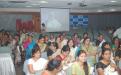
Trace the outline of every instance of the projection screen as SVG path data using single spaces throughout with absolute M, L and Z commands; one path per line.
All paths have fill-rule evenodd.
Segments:
M 41 22 L 41 28 L 43 28 L 44 27 L 46 32 L 58 32 L 65 31 L 69 31 L 69 9 L 63 9 L 49 8 L 40 8 L 41 10 L 40 9 L 41 20 L 40 18 Z

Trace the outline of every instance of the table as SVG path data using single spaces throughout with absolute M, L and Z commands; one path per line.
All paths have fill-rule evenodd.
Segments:
M 15 68 L 11 57 L 10 53 L 0 53 L 0 75 L 16 75 L 15 70 Z

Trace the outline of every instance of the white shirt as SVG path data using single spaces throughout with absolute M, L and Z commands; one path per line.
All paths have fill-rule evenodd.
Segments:
M 24 64 L 24 69 L 25 71 L 23 71 L 27 74 L 25 75 L 33 75 L 29 72 L 28 67 L 28 65 L 31 64 L 33 65 L 33 70 L 37 71 L 41 71 L 41 70 L 45 69 L 45 68 L 47 64 L 48 60 L 47 60 L 43 58 L 41 58 L 36 61 L 35 61 L 31 58 L 27 60 L 26 61 Z M 26 70 L 26 69 L 27 69 L 28 70 Z

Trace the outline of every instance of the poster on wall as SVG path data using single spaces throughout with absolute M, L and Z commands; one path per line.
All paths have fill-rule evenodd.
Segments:
M 85 29 L 88 25 L 88 16 L 80 15 L 70 15 L 70 27 L 73 28 L 84 27 Z

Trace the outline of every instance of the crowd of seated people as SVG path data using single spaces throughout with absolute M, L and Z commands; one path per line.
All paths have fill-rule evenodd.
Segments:
M 94 37 L 98 39 L 95 41 L 93 41 L 87 32 L 84 32 L 82 38 L 76 33 L 69 35 L 71 37 L 67 37 L 67 33 L 65 32 L 54 35 L 54 33 L 46 34 L 36 34 L 39 36 L 36 40 L 34 37 L 35 37 L 34 33 L 26 33 L 24 30 L 20 32 L 13 36 L 10 33 L 1 31 L 0 34 L 0 45 L 3 46 L 8 44 L 11 46 L 13 55 L 14 56 L 13 59 L 15 65 L 17 65 L 22 62 L 24 68 L 23 69 L 25 75 L 110 75 L 111 73 L 117 75 L 121 75 L 121 40 L 117 37 L 112 38 L 114 39 L 109 39 L 113 42 L 108 42 L 103 34 L 100 34 L 96 37 Z M 107 70 L 110 66 L 111 72 L 107 72 Z M 44 56 L 47 56 L 47 58 L 43 58 L 43 53 L 45 53 Z M 66 72 L 69 71 L 69 73 Z M 66 69 L 65 67 L 66 65 Z

